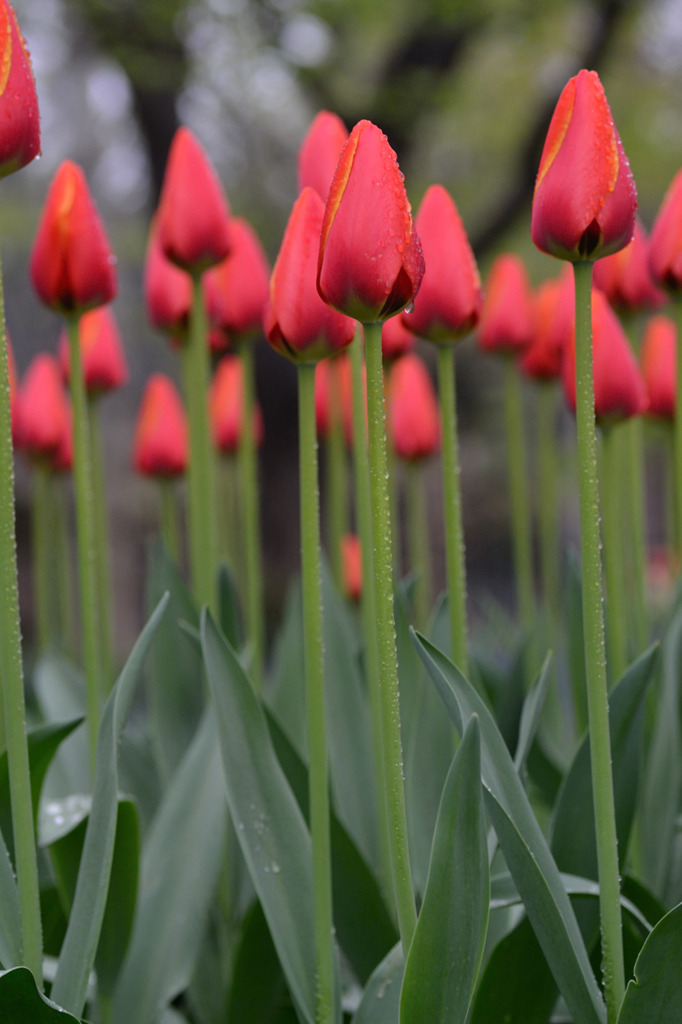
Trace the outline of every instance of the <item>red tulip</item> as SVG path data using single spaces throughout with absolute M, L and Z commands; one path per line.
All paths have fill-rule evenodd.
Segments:
M 298 162 L 298 181 L 299 191 L 308 186 L 315 188 L 324 203 L 327 198 L 331 182 L 342 150 L 348 139 L 348 132 L 343 122 L 336 114 L 323 110 L 318 113 L 311 124 L 299 149 Z
M 593 273 L 593 283 L 606 295 L 614 309 L 634 311 L 659 308 L 666 300 L 666 296 L 654 283 L 649 265 L 649 247 L 643 226 L 637 217 L 635 224 L 635 229 L 632 241 L 624 248 L 615 253 L 596 262 Z
M 68 403 L 58 360 L 52 354 L 42 353 L 35 357 L 29 366 L 20 389 L 20 415 L 18 435 L 18 446 L 32 457 L 52 461 L 61 446 L 69 424 Z
M 292 210 L 272 275 L 270 299 L 264 317 L 265 332 L 269 342 L 277 350 L 297 362 L 314 362 L 347 346 L 353 339 L 355 328 L 353 320 L 329 308 L 321 299 L 316 287 L 317 254 L 323 213 L 323 204 L 318 194 L 310 187 L 303 189 Z
M 669 317 L 659 314 L 649 320 L 643 338 L 641 356 L 641 368 L 649 400 L 648 415 L 671 420 L 675 417 L 676 401 L 677 329 L 675 322 Z
M 57 170 L 49 189 L 30 259 L 30 271 L 34 287 L 44 304 L 65 314 L 79 314 L 91 308 L 111 302 L 116 294 L 115 260 L 101 220 L 80 167 L 70 161 L 64 161 Z
M 423 361 L 415 353 L 409 353 L 392 363 L 388 385 L 388 407 L 387 412 L 388 434 L 395 453 L 403 459 L 417 461 L 437 453 L 440 449 L 441 429 L 438 402 L 431 378 Z
M 678 291 L 682 286 L 682 168 L 675 176 L 667 191 L 651 231 L 649 241 L 649 263 L 652 274 L 656 283 L 671 291 Z
M 192 283 L 189 275 L 167 259 L 162 250 L 158 235 L 157 222 L 155 218 L 151 226 L 147 247 L 144 271 L 143 285 L 148 317 L 153 326 L 180 342 L 186 337 L 189 327 L 189 320 L 192 303 Z
M 483 297 L 477 265 L 456 206 L 447 191 L 441 185 L 433 185 L 426 191 L 415 220 L 415 226 L 422 244 L 426 266 L 425 274 L 411 314 L 403 314 L 405 325 L 416 334 L 435 342 L 455 341 L 473 329 L 479 320 Z
M 530 343 L 533 326 L 532 299 L 528 276 L 524 265 L 520 258 L 513 254 L 503 254 L 494 261 L 488 277 L 485 297 L 478 326 L 478 342 L 483 349 L 490 352 L 517 352 L 524 349 Z
M 243 365 L 238 356 L 227 356 L 222 358 L 219 362 L 212 380 L 209 395 L 209 408 L 213 437 L 216 448 L 223 453 L 235 453 L 241 445 L 244 418 Z M 263 442 L 263 422 L 261 410 L 257 405 L 254 411 L 253 428 L 257 446 Z
M 79 338 L 82 360 L 83 374 L 86 390 L 91 394 L 99 394 L 122 387 L 128 380 L 128 369 L 122 342 L 117 325 L 110 307 L 104 306 L 85 313 L 79 320 Z M 59 353 L 62 371 L 66 380 L 70 378 L 70 351 L 67 333 L 63 331 L 60 338 Z
M 340 419 L 347 444 L 351 447 L 353 436 L 352 407 L 352 370 L 350 358 L 343 352 L 334 358 L 322 360 L 317 364 L 315 374 L 315 405 L 317 434 L 321 438 L 327 438 L 330 434 L 335 415 Z M 332 387 L 336 388 L 335 401 L 332 400 Z
M 382 326 L 382 355 L 385 360 L 391 361 L 412 350 L 416 343 L 416 335 L 408 328 L 409 316 L 404 322 L 402 316 L 394 316 L 385 321 Z
M 395 154 L 383 133 L 366 119 L 356 124 L 341 154 L 330 189 L 324 214 L 317 279 L 320 295 L 332 307 L 365 323 L 381 321 L 399 312 L 414 301 L 424 274 L 424 259 Z
M 343 572 L 343 581 L 345 593 L 351 601 L 357 602 L 361 599 L 363 577 L 362 554 L 360 538 L 354 534 L 345 534 L 341 540 L 341 552 Z
M 207 313 L 212 327 L 236 340 L 246 337 L 262 330 L 263 314 L 268 297 L 270 271 L 267 259 L 254 230 L 244 219 L 235 217 L 230 222 L 231 251 L 226 259 L 207 272 L 204 279 Z
M 524 372 L 531 378 L 548 380 L 561 377 L 565 345 L 573 329 L 574 311 L 574 294 L 572 274 L 569 267 L 564 267 L 570 271 L 568 277 L 562 275 L 557 278 L 541 283 L 533 298 L 533 326 L 530 343 L 522 354 L 520 364 Z
M 180 127 L 174 136 L 167 162 L 157 216 L 160 245 L 165 256 L 171 261 L 190 273 L 199 274 L 227 257 L 230 250 L 229 209 L 225 195 L 214 169 L 200 144 L 186 127 Z
M 641 414 L 647 407 L 647 398 L 645 386 L 630 345 L 618 318 L 601 292 L 594 288 L 592 295 L 592 319 L 595 414 L 597 421 L 606 424 Z M 563 369 L 564 390 L 570 407 L 575 411 L 575 330 L 573 330 L 566 348 Z
M 5 0 L 0 0 L 0 178 L 28 165 L 40 152 L 40 129 L 38 104 L 30 57 L 12 6 Z
M 162 373 L 155 373 L 148 381 L 142 399 L 134 438 L 133 459 L 136 470 L 144 475 L 164 477 L 180 475 L 185 472 L 188 460 L 188 433 L 186 415 L 181 399 L 172 381 Z
M 536 246 L 544 252 L 571 261 L 594 260 L 623 248 L 632 240 L 637 204 L 636 187 L 598 74 L 583 69 L 567 83 L 559 99 L 548 129 L 535 186 L 531 219 L 531 236 Z

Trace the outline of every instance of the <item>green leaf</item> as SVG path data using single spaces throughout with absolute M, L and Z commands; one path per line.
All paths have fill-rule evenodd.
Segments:
M 623 1003 L 618 1018 L 618 1024 L 669 1024 L 682 1020 L 682 973 L 680 966 L 682 951 L 682 903 L 663 917 L 655 927 L 641 949 L 635 965 L 635 978 L 628 983 Z
M 401 943 L 397 943 L 377 967 L 371 976 L 364 991 L 360 1004 L 352 1020 L 352 1024 L 396 1024 L 399 1018 L 401 988 L 404 970 L 404 962 Z
M 179 571 L 160 541 L 153 549 L 148 584 L 148 605 L 153 608 L 164 593 L 169 595 L 167 613 L 159 626 L 156 641 L 151 652 L 148 675 L 149 713 L 153 746 L 161 779 L 167 779 L 171 776 L 193 739 L 204 709 L 205 701 L 205 688 L 200 648 L 179 624 L 185 622 L 198 629 L 198 615 L 194 600 Z
M 82 672 L 66 658 L 53 654 L 41 657 L 33 673 L 33 685 L 43 717 L 48 722 L 63 722 L 85 716 L 86 710 L 85 686 Z M 87 728 L 85 722 L 62 743 L 51 764 L 44 786 L 44 799 L 57 800 L 76 793 L 89 793 L 92 785 Z
M 244 641 L 242 616 L 238 588 L 233 571 L 226 564 L 220 564 L 218 571 L 218 591 L 219 617 L 220 625 L 228 640 L 236 650 L 240 649 Z
M 16 881 L 9 855 L 2 835 L 0 835 L 0 905 L 2 909 L 0 916 L 0 963 L 6 968 L 13 967 L 21 962 L 21 931 L 19 901 Z
M 210 614 L 205 612 L 202 618 L 202 643 L 205 665 L 216 713 L 228 803 L 246 863 L 266 917 L 293 1000 L 306 1021 L 312 1024 L 315 1014 L 315 969 L 312 880 L 312 854 L 309 834 L 299 807 L 283 773 L 272 746 L 264 712 L 236 655 L 219 632 Z
M 280 1004 L 286 999 L 286 989 L 280 965 L 260 903 L 256 900 L 244 919 L 239 944 L 234 962 L 233 981 L 230 991 L 226 1024 L 274 1024 Z
M 400 1024 L 447 1024 L 451 1021 L 464 1021 L 473 993 L 482 959 L 487 929 L 490 889 L 485 819 L 480 781 L 480 739 L 477 716 L 472 716 L 454 758 L 444 788 L 434 836 L 430 867 L 423 902 L 406 963 L 401 995 Z
M 482 775 L 487 807 L 510 871 L 521 894 L 529 917 L 561 991 L 575 1016 L 585 1024 L 605 1021 L 605 1010 L 572 907 L 562 884 L 560 875 L 502 737 L 491 714 L 472 686 L 448 659 L 422 637 L 415 636 L 417 648 L 460 734 L 474 713 L 480 718 Z
M 609 695 L 609 720 L 613 766 L 614 790 L 619 857 L 622 866 L 627 851 L 629 836 L 637 801 L 639 780 L 641 772 L 641 751 L 643 712 L 643 702 L 659 649 L 654 647 L 637 659 Z M 583 738 L 561 788 L 553 814 L 551 849 L 560 871 L 594 879 L 598 878 L 589 734 Z
M 550 681 L 551 656 L 547 654 L 538 678 L 529 691 L 524 700 L 520 717 L 517 744 L 514 759 L 515 768 L 520 772 L 524 766 L 539 727 Z
M 80 1024 L 79 1020 L 45 997 L 38 989 L 32 974 L 28 968 L 18 967 L 0 976 L 0 1024 L 54 1024 Z
M 223 792 L 219 752 L 212 709 L 208 708 L 192 743 L 168 784 L 144 845 L 139 898 L 132 936 L 114 994 L 114 1018 L 129 1024 L 144 1024 L 157 1019 L 166 1006 L 189 984 L 215 891 L 225 844 L 227 816 Z
M 268 703 L 275 713 L 278 721 L 299 754 L 307 758 L 307 747 L 305 701 L 305 678 L 303 661 L 302 612 L 302 599 L 300 581 L 296 581 L 291 587 L 287 596 L 282 624 L 275 639 L 272 660 L 272 668 L 268 682 L 267 695 Z
M 144 661 L 168 602 L 164 597 L 140 635 L 105 706 L 99 729 L 92 803 L 85 839 L 74 900 L 52 990 L 52 996 L 61 1006 L 77 1014 L 81 1013 L 85 1002 L 89 975 L 93 965 L 105 909 L 114 850 L 118 804 L 118 779 L 117 744 L 131 705 Z

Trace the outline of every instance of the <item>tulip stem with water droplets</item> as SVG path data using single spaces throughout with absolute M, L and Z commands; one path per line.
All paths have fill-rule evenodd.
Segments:
M 365 343 L 367 378 L 368 439 L 375 591 L 376 595 L 376 630 L 379 658 L 385 793 L 389 825 L 389 838 L 394 896 L 404 955 L 407 956 L 416 924 L 416 910 L 412 886 L 407 831 L 400 724 L 396 639 L 393 602 L 393 551 L 390 510 L 387 450 L 385 423 L 381 329 L 381 323 L 365 324 Z
M 324 698 L 324 670 L 318 465 L 314 391 L 315 364 L 298 365 L 300 497 L 304 661 L 309 764 L 310 827 L 312 844 L 316 970 L 316 1024 L 332 1024 L 334 1017 L 334 974 L 328 770 Z
M 0 274 L 0 683 L 2 690 L 0 705 L 0 746 L 7 750 L 11 809 L 20 915 L 23 960 L 32 972 L 38 985 L 42 987 L 42 942 L 38 874 L 26 727 L 18 591 L 15 530 L 14 477 L 8 362 L 4 314 L 4 301 Z
M 574 263 L 576 331 L 576 403 L 583 611 L 590 747 L 599 880 L 603 970 L 608 1024 L 615 1024 L 624 995 L 624 974 L 619 873 L 609 725 L 599 525 L 599 500 L 597 470 L 592 350 L 591 295 L 592 263 Z
M 253 343 L 246 342 L 241 346 L 240 355 L 243 372 L 243 418 L 238 457 L 239 461 L 242 507 L 242 522 L 244 546 L 244 561 L 246 596 L 245 605 L 248 640 L 252 648 L 251 677 L 257 687 L 261 685 L 264 657 L 265 637 L 262 557 L 261 546 L 258 477 L 257 442 L 254 426 L 255 420 L 255 381 Z

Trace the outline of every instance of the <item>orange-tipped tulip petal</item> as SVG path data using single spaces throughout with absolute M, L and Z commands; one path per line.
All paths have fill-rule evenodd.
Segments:
M 91 195 L 83 172 L 80 167 L 70 161 L 64 161 L 57 170 L 48 192 L 30 259 L 30 273 L 35 290 L 46 305 L 64 314 L 79 314 L 89 309 L 111 302 L 116 294 L 115 260 L 102 222 Z
M 325 210 L 319 256 L 318 289 L 325 301 L 334 308 L 364 323 L 381 321 L 399 312 L 414 301 L 424 274 L 424 258 L 395 154 L 383 133 L 369 121 L 361 121 L 354 128 L 341 154 L 330 189 Z
M 536 246 L 544 252 L 571 261 L 594 260 L 617 251 L 629 243 L 633 235 L 637 201 L 635 184 L 602 85 L 596 72 L 583 69 L 567 83 L 558 101 L 547 134 L 536 181 L 531 218 L 531 236 Z
M 128 380 L 128 369 L 121 338 L 111 307 L 103 306 L 85 313 L 80 319 L 78 328 L 82 360 L 83 374 L 86 390 L 94 395 L 117 389 L 123 386 Z M 63 375 L 68 381 L 70 374 L 70 353 L 67 333 L 64 331 L 60 337 L 59 352 Z
M 40 152 L 40 128 L 37 98 L 30 57 L 12 6 L 5 0 L 0 0 L 0 178 L 28 165 Z
M 596 262 L 593 273 L 593 282 L 607 297 L 615 310 L 634 311 L 658 308 L 666 302 L 666 295 L 655 285 L 649 265 L 649 246 L 644 229 L 640 221 L 636 218 L 634 235 L 631 242 L 624 248 L 615 253 Z
M 477 336 L 480 347 L 489 352 L 517 352 L 525 349 L 531 340 L 533 325 L 532 298 L 527 272 L 521 259 L 514 254 L 507 253 L 497 257 L 492 266 L 487 281 L 486 293 L 478 326 Z
M 573 316 L 574 293 L 571 270 L 567 266 L 570 276 L 568 282 L 563 276 L 541 283 L 533 296 L 533 326 L 530 343 L 521 356 L 520 366 L 528 376 L 538 380 L 549 380 L 561 377 L 565 347 L 573 329 Z

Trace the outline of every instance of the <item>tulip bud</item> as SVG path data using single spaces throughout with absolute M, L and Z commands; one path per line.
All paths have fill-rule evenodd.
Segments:
M 348 447 L 352 445 L 353 432 L 352 411 L 352 369 L 350 359 L 344 351 L 336 357 L 320 361 L 316 366 L 315 377 L 315 406 L 317 435 L 321 438 L 326 438 L 330 435 L 335 414 L 340 418 Z M 336 401 L 333 400 L 332 389 L 334 384 Z
M 594 403 L 596 420 L 603 425 L 641 414 L 647 407 L 647 397 L 644 383 L 629 343 L 620 322 L 603 293 L 594 288 L 592 295 L 593 372 L 594 378 Z M 575 411 L 576 394 L 575 371 L 575 330 L 572 331 L 566 350 L 563 368 L 563 386 L 569 406 Z
M 163 374 L 155 373 L 148 381 L 142 399 L 134 439 L 133 460 L 136 470 L 143 475 L 163 477 L 180 475 L 185 472 L 188 461 L 188 432 L 186 414 L 180 397 L 171 380 Z
M 430 376 L 423 361 L 414 353 L 409 353 L 392 363 L 388 385 L 388 434 L 395 452 L 401 458 L 412 461 L 421 460 L 437 453 L 440 449 L 441 429 L 438 402 Z
M 332 307 L 364 323 L 382 321 L 399 312 L 414 301 L 424 274 L 424 259 L 396 157 L 385 136 L 375 125 L 365 120 L 356 124 L 342 152 L 331 184 L 322 226 L 317 282 L 320 295 Z
M 84 381 L 87 393 L 96 395 L 122 387 L 128 379 L 128 369 L 122 342 L 111 308 L 106 305 L 85 313 L 79 320 L 78 328 Z M 68 382 L 70 375 L 70 350 L 67 332 L 63 331 L 60 337 L 59 348 L 59 356 L 64 377 Z
M 192 283 L 189 275 L 167 259 L 162 250 L 158 234 L 157 220 L 154 218 L 149 234 L 144 269 L 143 286 L 148 318 L 153 326 L 179 342 L 183 341 L 189 329 L 189 320 L 192 303 Z
M 62 444 L 65 432 L 68 428 L 68 405 L 59 363 L 55 357 L 44 352 L 33 358 L 20 388 L 20 403 L 21 413 L 19 429 L 18 446 L 30 456 L 51 462 Z
M 272 274 L 270 298 L 264 317 L 265 332 L 269 342 L 274 348 L 296 362 L 314 362 L 347 346 L 353 339 L 355 327 L 353 320 L 331 309 L 321 299 L 316 287 L 317 251 L 323 214 L 323 202 L 313 188 L 305 188 L 294 204 Z
M 235 340 L 245 338 L 262 330 L 263 314 L 268 299 L 270 270 L 266 256 L 254 231 L 245 219 L 234 217 L 230 223 L 231 250 L 227 258 L 207 272 L 204 279 L 204 288 L 208 318 L 213 328 Z
M 636 187 L 598 74 L 583 69 L 564 86 L 550 123 L 541 158 L 535 186 L 531 219 L 531 235 L 536 247 L 551 255 L 572 261 L 594 260 L 624 248 L 632 239 L 637 206 Z
M 229 210 L 225 195 L 214 169 L 200 144 L 186 127 L 180 127 L 175 134 L 169 153 L 158 210 L 158 228 L 160 245 L 167 259 L 192 274 L 199 274 L 227 257 L 230 251 Z
M 5 0 L 0 0 L 0 178 L 5 176 L 27 165 L 40 153 L 40 129 L 38 104 L 30 57 L 12 6 Z
M 483 295 L 477 266 L 456 206 L 446 190 L 441 185 L 433 185 L 426 191 L 415 220 L 415 226 L 422 244 L 426 267 L 422 283 L 411 314 L 403 314 L 405 324 L 417 335 L 435 342 L 452 342 L 462 337 L 475 327 L 480 317 Z
M 326 203 L 331 182 L 342 150 L 348 138 L 348 132 L 343 122 L 336 114 L 323 110 L 318 113 L 311 124 L 300 147 L 298 158 L 298 181 L 299 191 L 308 186 L 314 188 Z
M 343 580 L 344 590 L 349 599 L 354 602 L 358 602 L 362 594 L 363 568 L 362 563 L 362 555 L 360 538 L 354 534 L 345 534 L 341 540 L 341 552 L 343 572 Z
M 391 361 L 400 357 L 413 349 L 417 340 L 415 334 L 408 328 L 409 317 L 404 321 L 402 315 L 391 317 L 382 324 L 382 355 L 384 360 Z
M 209 410 L 214 443 L 219 451 L 225 453 L 235 453 L 241 445 L 244 416 L 243 365 L 238 356 L 225 356 L 219 362 L 210 386 L 209 399 Z M 257 447 L 263 442 L 263 421 L 260 406 L 254 408 L 253 430 Z
M 678 292 L 682 286 L 682 168 L 675 176 L 666 193 L 650 234 L 649 245 L 649 264 L 655 283 L 672 292 Z
M 593 273 L 593 282 L 606 296 L 614 309 L 633 312 L 644 309 L 657 309 L 666 302 L 666 296 L 654 283 L 649 264 L 649 245 L 641 222 L 636 218 L 634 234 L 631 242 L 621 250 L 596 262 Z
M 49 189 L 30 259 L 30 273 L 35 290 L 46 305 L 64 314 L 78 315 L 91 308 L 111 302 L 116 294 L 115 260 L 101 220 L 80 167 L 70 161 L 64 161 L 57 170 Z
M 658 314 L 649 320 L 643 336 L 641 356 L 641 369 L 648 396 L 649 404 L 647 411 L 649 415 L 669 420 L 674 420 L 676 405 L 677 341 L 677 326 L 671 318 Z
M 529 280 L 524 264 L 519 257 L 513 254 L 503 254 L 494 261 L 489 274 L 477 335 L 480 347 L 489 352 L 517 352 L 524 349 L 530 343 L 533 325 L 532 302 Z
M 563 276 L 543 282 L 537 289 L 533 298 L 533 325 L 530 343 L 521 356 L 520 366 L 528 376 L 540 380 L 549 380 L 561 377 L 565 347 L 573 329 L 574 309 L 574 293 L 571 268 L 564 267 L 570 271 L 568 280 Z

